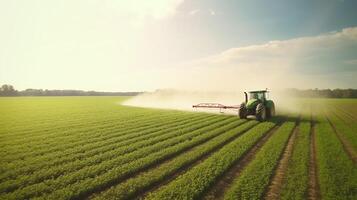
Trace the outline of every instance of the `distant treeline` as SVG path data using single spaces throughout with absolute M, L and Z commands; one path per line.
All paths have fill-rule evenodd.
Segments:
M 143 93 L 141 92 L 101 92 L 93 91 L 71 90 L 57 90 L 29 89 L 18 91 L 11 85 L 5 84 L 0 87 L 0 96 L 133 96 Z M 357 89 L 309 89 L 305 90 L 295 89 L 286 89 L 284 92 L 292 96 L 302 97 L 323 98 L 357 98 Z
M 28 89 L 20 91 L 18 91 L 11 85 L 5 84 L 1 86 L 0 91 L 0 96 L 134 96 L 139 94 L 142 92 L 102 92 L 92 91 L 72 90 L 54 90 L 32 89 Z
M 289 95 L 301 97 L 320 98 L 357 98 L 357 89 L 332 89 L 334 90 L 328 89 L 309 89 L 305 90 L 293 89 L 287 89 L 286 91 Z

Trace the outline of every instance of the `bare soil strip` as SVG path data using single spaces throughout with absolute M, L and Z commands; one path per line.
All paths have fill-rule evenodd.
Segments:
M 341 141 L 343 148 L 352 161 L 356 164 L 357 164 L 357 153 L 347 140 L 339 133 L 334 125 L 326 115 L 327 122 L 328 121 L 336 135 L 339 140 Z
M 243 157 L 218 179 L 215 184 L 211 186 L 211 187 L 205 195 L 203 195 L 203 199 L 211 199 L 213 200 L 222 199 L 225 192 L 230 186 L 233 182 L 234 180 L 241 172 L 255 157 L 255 155 L 258 151 L 280 126 L 282 124 L 280 123 L 271 129 L 249 150 L 243 156 Z
M 153 185 L 142 191 L 138 194 L 135 195 L 137 196 L 130 199 L 142 199 L 149 193 L 168 183 L 172 180 L 178 176 L 182 174 L 188 169 L 194 166 L 200 162 L 201 162 L 207 158 L 213 153 L 224 146 L 243 134 L 253 128 L 259 124 L 256 124 L 244 131 L 227 141 L 222 144 L 216 148 L 215 148 L 210 151 L 205 155 L 194 162 L 188 165 L 184 166 L 178 171 L 177 171 L 169 177 L 163 181 L 159 183 Z M 134 178 L 146 172 L 156 168 L 161 165 L 169 162 L 176 158 L 176 156 L 187 153 L 187 152 L 191 151 L 201 145 L 201 144 L 198 145 L 190 148 L 176 155 L 161 162 L 154 164 L 154 165 L 144 169 L 135 174 L 132 175 L 128 178 Z M 105 191 L 107 189 L 111 187 L 108 187 L 104 189 L 99 191 L 98 191 L 90 196 L 88 199 L 90 199 L 101 192 Z M 246 121 L 239 125 L 240 126 L 241 126 L 249 121 Z M 124 182 L 126 180 L 121 180 L 121 181 L 117 183 L 120 184 L 120 182 Z M 203 143 L 205 143 L 209 141 L 209 140 L 205 142 Z M 210 139 L 211 140 L 215 138 Z
M 299 132 L 299 121 L 297 121 L 296 125 L 293 130 L 281 156 L 279 162 L 271 179 L 270 178 L 270 183 L 268 187 L 264 196 L 264 199 L 271 200 L 275 199 L 279 199 L 281 188 L 285 179 L 285 176 L 289 162 L 290 159 L 292 154 L 295 141 L 296 137 Z
M 319 190 L 317 170 L 318 166 L 317 167 L 316 148 L 316 141 L 315 136 L 316 138 L 315 129 L 315 123 L 313 119 L 311 119 L 310 139 L 310 152 L 309 171 L 309 178 L 308 195 L 308 199 L 313 200 L 321 199 L 320 198 L 320 194 Z

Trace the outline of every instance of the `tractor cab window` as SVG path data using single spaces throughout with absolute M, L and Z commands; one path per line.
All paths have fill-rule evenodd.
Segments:
M 265 101 L 265 94 L 263 93 L 250 93 L 250 99 L 258 99 L 263 101 L 264 99 Z
M 251 93 L 250 95 L 250 99 L 258 99 L 258 94 L 256 93 Z

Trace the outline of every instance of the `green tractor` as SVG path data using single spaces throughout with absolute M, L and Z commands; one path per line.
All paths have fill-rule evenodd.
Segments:
M 268 99 L 267 95 L 269 91 L 265 90 L 260 90 L 262 91 L 249 91 L 249 101 L 247 92 L 244 92 L 245 96 L 245 102 L 242 103 L 239 107 L 239 116 L 242 120 L 243 119 L 247 118 L 248 115 L 252 115 L 256 116 L 256 119 L 260 121 L 264 121 L 269 118 L 274 116 L 275 114 L 275 105 L 273 101 Z

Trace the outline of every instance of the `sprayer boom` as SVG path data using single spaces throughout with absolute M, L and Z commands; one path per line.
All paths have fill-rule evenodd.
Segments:
M 239 106 L 237 105 L 232 106 L 228 106 L 217 103 L 201 103 L 191 106 L 194 108 L 211 108 L 226 109 L 239 109 Z

